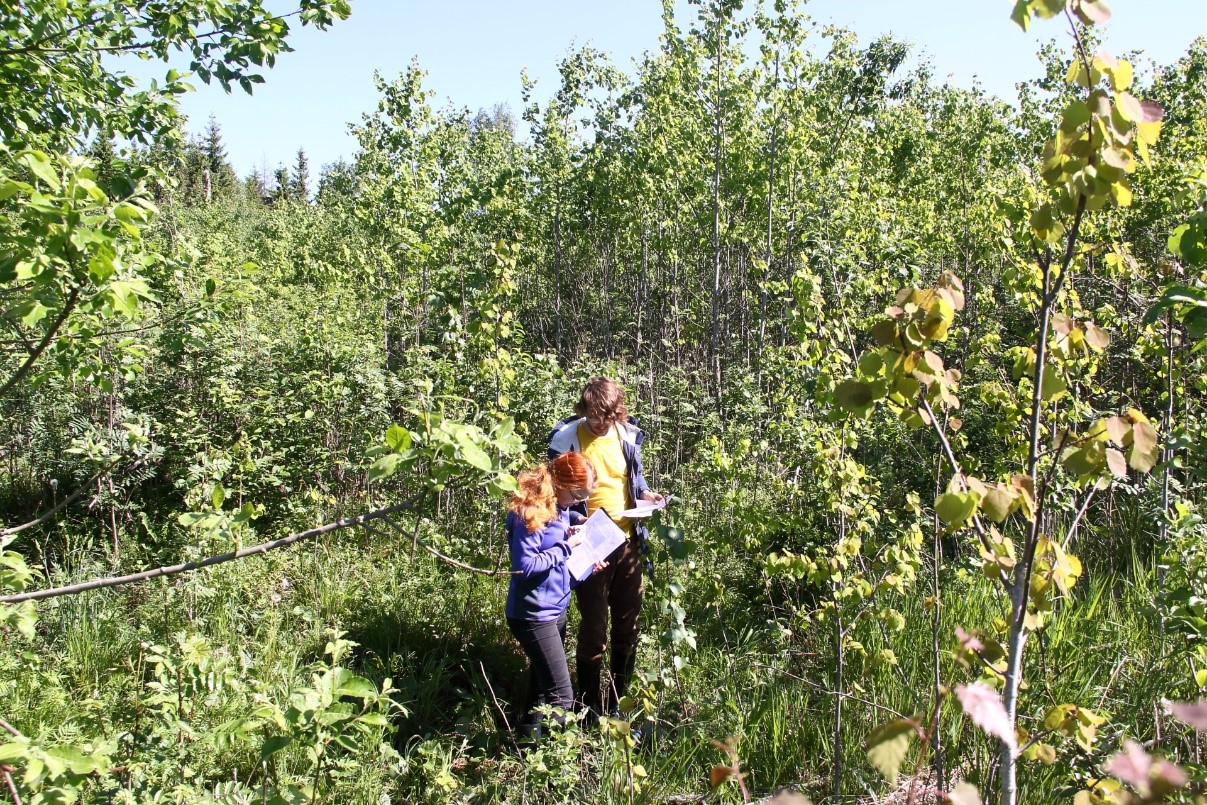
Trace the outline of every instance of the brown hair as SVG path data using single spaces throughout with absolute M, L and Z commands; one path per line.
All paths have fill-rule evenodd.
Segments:
M 599 376 L 590 379 L 585 386 L 574 409 L 577 414 L 584 417 L 592 416 L 611 419 L 620 422 L 628 422 L 628 413 L 624 390 L 610 378 Z
M 530 532 L 543 528 L 555 518 L 557 512 L 555 489 L 592 491 L 597 483 L 593 464 L 579 452 L 568 452 L 531 470 L 520 473 L 517 478 L 518 486 L 511 499 L 509 510 L 523 518 L 526 526 Z

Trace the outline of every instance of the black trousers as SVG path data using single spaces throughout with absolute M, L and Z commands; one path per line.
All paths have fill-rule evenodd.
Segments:
M 640 613 L 643 596 L 643 572 L 641 552 L 635 539 L 631 538 L 608 558 L 609 566 L 593 574 L 577 586 L 574 591 L 581 617 L 576 656 L 577 678 L 583 705 L 596 715 L 609 715 L 624 695 L 633 672 L 638 642 Z M 604 655 L 608 642 L 609 611 L 611 615 L 611 678 L 604 683 L 605 693 L 601 700 L 601 672 Z
M 564 612 L 556 621 L 536 621 L 508 619 L 508 625 L 529 660 L 530 672 L 523 716 L 517 728 L 521 740 L 539 740 L 542 730 L 543 715 L 535 709 L 541 705 L 549 705 L 555 708 L 554 718 L 560 723 L 564 723 L 564 713 L 570 711 L 573 705 L 573 694 L 564 644 L 568 613 Z

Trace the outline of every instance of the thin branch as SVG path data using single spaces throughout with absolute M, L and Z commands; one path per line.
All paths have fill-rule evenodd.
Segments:
M 0 537 L 8 536 L 37 526 L 49 520 L 57 513 L 77 499 L 85 492 L 90 490 L 92 484 L 119 466 L 115 463 L 94 475 L 83 485 L 52 508 L 35 519 L 20 525 L 9 528 L 0 528 Z M 125 468 L 129 470 L 135 469 L 142 464 L 143 460 L 139 459 Z
M 518 575 L 520 571 L 509 571 L 478 568 L 461 562 L 445 555 L 441 553 L 421 540 L 416 540 L 418 546 L 422 548 L 437 559 L 460 569 L 466 570 L 477 574 L 489 576 L 505 576 Z
M 121 45 L 100 46 L 91 48 L 69 47 L 41 47 L 53 37 L 47 37 L 37 43 L 0 52 L 0 58 L 30 53 L 47 54 L 76 53 L 85 51 L 95 53 L 131 52 L 139 50 L 146 50 L 160 44 L 160 40 L 137 42 Z M 192 34 L 187 40 L 211 39 L 220 35 L 235 35 L 240 31 L 236 26 L 218 28 L 202 34 Z M 301 11 L 297 10 L 287 14 L 266 18 L 260 23 L 280 21 L 299 15 Z M 63 31 L 61 36 L 65 37 L 83 27 L 85 23 Z
M 159 327 L 177 320 L 183 317 L 185 310 L 178 315 L 168 318 L 160 318 L 143 325 L 136 327 L 107 330 L 87 334 L 81 333 L 69 333 L 60 337 L 64 339 L 89 339 L 132 334 L 145 331 Z M 22 338 L 18 340 L 0 341 L 0 346 L 8 347 L 22 345 L 28 353 L 30 347 L 29 342 Z
M 15 737 L 20 738 L 24 738 L 24 736 L 3 718 L 0 718 L 0 727 Z
M 55 334 L 65 321 L 78 302 L 81 291 L 81 287 L 77 286 L 71 292 L 60 314 L 47 331 L 43 338 L 25 362 L 9 379 L 0 389 L 0 399 L 30 371 L 37 360 L 49 345 Z
M 1062 550 L 1067 550 L 1069 545 L 1072 541 L 1076 534 L 1079 524 L 1087 510 L 1089 505 L 1097 490 L 1097 486 L 1091 485 L 1082 504 L 1070 526 L 1062 546 Z
M 342 520 L 275 540 L 235 551 L 198 560 L 117 577 L 99 578 L 66 586 L 0 597 L 0 603 L 9 604 L 75 594 L 89 590 L 107 588 L 163 576 L 173 575 L 216 565 L 258 554 L 262 554 L 341 529 L 359 526 L 368 521 L 384 518 L 390 514 L 402 511 L 413 511 L 414 504 L 408 502 Z
M 511 735 L 513 731 L 506 714 L 499 702 L 488 676 L 483 663 L 480 661 L 480 669 L 484 680 L 490 693 L 492 700 L 504 723 L 508 735 Z
M 923 393 L 919 398 L 930 420 L 934 431 L 939 440 L 947 460 L 966 492 L 968 488 L 966 477 L 943 430 L 938 423 L 938 419 Z M 986 530 L 978 514 L 973 513 L 973 524 L 983 548 L 992 555 L 992 548 L 989 542 Z M 1003 571 L 1002 576 L 1003 583 L 1007 581 Z
M 23 805 L 22 801 L 17 790 L 8 766 L 4 766 L 0 768 L 10 793 L 13 799 L 14 805 Z

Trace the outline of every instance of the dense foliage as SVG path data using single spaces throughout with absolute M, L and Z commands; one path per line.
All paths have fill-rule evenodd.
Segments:
M 1207 780 L 1199 742 L 1207 675 L 1207 526 L 1200 515 L 1207 430 L 1207 41 L 1147 75 L 1091 44 L 1110 12 L 1100 0 L 1017 0 L 1013 18 L 1024 31 L 1068 26 L 1073 48 L 1042 47 L 1046 73 L 1022 85 L 1016 104 L 938 82 L 902 43 L 815 25 L 792 3 L 703 2 L 686 22 L 666 2 L 662 43 L 628 75 L 589 47 L 570 52 L 545 103 L 527 86 L 523 139 L 509 110 L 433 109 L 420 66 L 377 80 L 379 103 L 356 123 L 357 154 L 312 176 L 305 152 L 273 176 L 236 177 L 214 118 L 188 136 L 174 102 L 192 77 L 250 91 L 288 42 L 290 22 L 330 26 L 350 12 L 343 0 L 303 0 L 282 16 L 255 2 L 38 0 L 0 14 L 0 513 L 0 797 L 18 802 L 735 802 L 790 788 L 815 797 L 949 796 L 952 803 L 1203 801 Z M 504 623 L 502 505 L 517 470 L 544 457 L 546 435 L 595 373 L 618 377 L 646 431 L 646 477 L 678 500 L 658 520 L 635 689 L 602 728 L 571 723 L 536 749 L 519 753 L 509 733 L 523 660 Z M 225 554 L 386 506 L 389 515 L 205 570 L 33 601 L 28 592 Z M 104 54 L 185 52 L 192 71 L 140 89 Z

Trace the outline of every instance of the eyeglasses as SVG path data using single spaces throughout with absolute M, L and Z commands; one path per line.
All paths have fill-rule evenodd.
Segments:
M 586 489 L 569 490 L 569 491 L 575 503 L 583 503 L 587 502 L 590 496 L 590 490 Z

